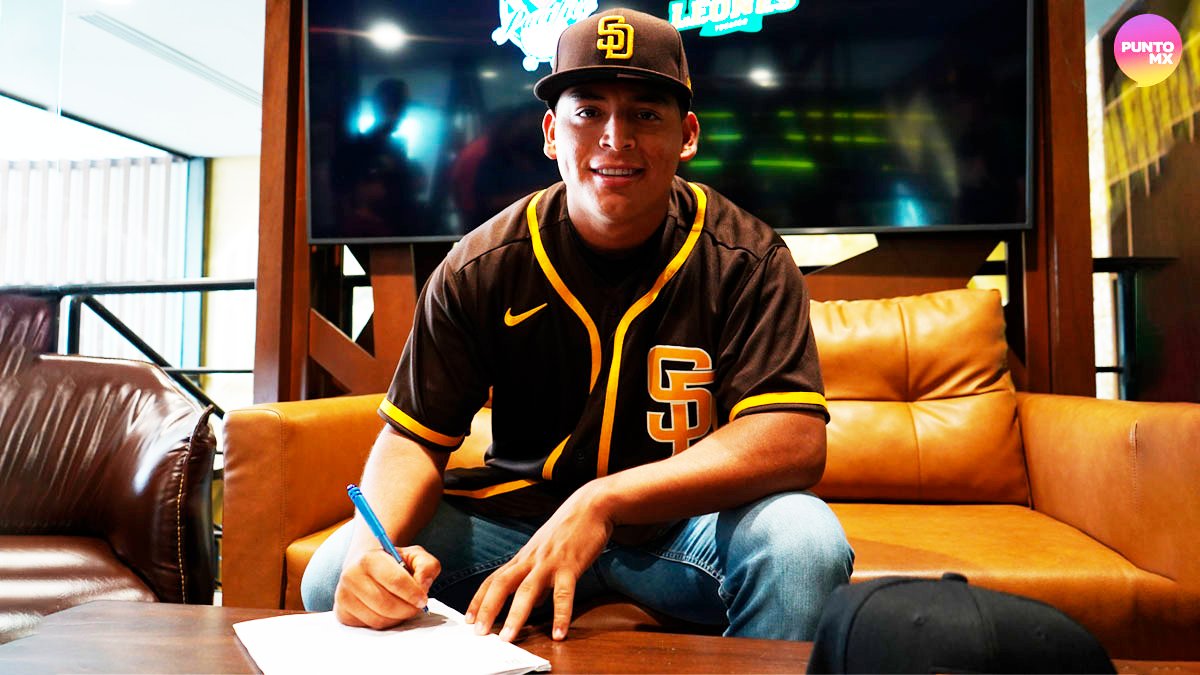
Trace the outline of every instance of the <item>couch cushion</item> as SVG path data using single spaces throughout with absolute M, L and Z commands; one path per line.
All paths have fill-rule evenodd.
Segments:
M 1012 381 L 1006 366 L 1007 347 L 1002 309 L 996 292 L 961 289 L 924 295 L 881 300 L 813 302 L 811 318 L 819 349 L 830 415 L 826 472 L 816 491 L 825 498 L 1027 504 L 1029 495 Z
M 111 548 L 103 540 L 86 537 L 0 535 L 0 644 L 32 633 L 42 616 L 94 600 L 108 600 L 155 601 L 155 594 L 127 566 L 116 558 Z
M 927 505 L 831 503 L 856 553 L 853 583 L 894 575 L 938 577 L 945 571 L 959 572 L 979 586 L 1026 596 L 1054 605 L 1092 631 L 1114 657 L 1155 658 L 1156 654 L 1177 654 L 1195 637 L 1183 608 L 1198 601 L 1197 597 L 1183 597 L 1178 587 L 1163 578 L 1137 568 L 1125 558 L 1076 529 L 1030 509 L 1013 505 Z M 1138 621 L 1149 614 L 1160 618 L 1152 622 Z

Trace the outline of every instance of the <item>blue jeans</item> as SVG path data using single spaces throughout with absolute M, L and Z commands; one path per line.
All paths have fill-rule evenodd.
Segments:
M 576 585 L 576 603 L 606 592 L 614 592 L 661 613 L 694 623 L 725 626 L 724 635 L 732 636 L 811 641 L 825 600 L 838 585 L 849 582 L 854 556 L 838 520 L 825 503 L 806 491 L 776 494 L 741 507 L 688 519 L 651 542 L 631 548 L 610 543 Z M 443 500 L 430 524 L 413 540 L 440 560 L 443 572 L 430 588 L 430 595 L 463 612 L 483 579 L 514 556 L 537 529 L 538 523 L 475 515 Z M 351 536 L 351 528 L 343 525 L 317 551 L 305 572 L 300 589 L 307 610 L 330 611 L 342 564 Z

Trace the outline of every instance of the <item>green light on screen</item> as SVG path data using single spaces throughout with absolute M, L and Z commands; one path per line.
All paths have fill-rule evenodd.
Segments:
M 815 163 L 809 160 L 799 159 L 782 159 L 774 158 L 772 159 L 755 159 L 751 160 L 751 167 L 758 169 L 762 169 L 792 171 L 811 171 L 815 169 Z

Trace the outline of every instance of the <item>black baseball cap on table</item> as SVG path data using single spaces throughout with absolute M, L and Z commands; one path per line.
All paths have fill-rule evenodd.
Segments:
M 1099 641 L 1078 623 L 1054 607 L 1029 598 L 972 586 L 961 574 L 947 573 L 940 580 L 909 577 L 890 577 L 839 587 L 826 602 L 817 630 L 807 673 L 1115 673 L 1113 665 Z
M 535 96 L 552 106 L 566 88 L 588 81 L 623 79 L 638 79 L 660 84 L 678 98 L 685 109 L 690 108 L 692 93 L 686 57 L 679 32 L 666 20 L 630 9 L 613 9 L 598 13 L 571 25 L 560 34 L 551 73 L 537 82 L 534 89 Z

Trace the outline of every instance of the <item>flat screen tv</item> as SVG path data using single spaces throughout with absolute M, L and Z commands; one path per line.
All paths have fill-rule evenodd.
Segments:
M 667 18 L 680 28 L 688 56 L 701 132 L 698 158 L 681 166 L 681 176 L 712 186 L 783 233 L 1025 229 L 1030 226 L 1032 0 L 682 0 L 606 2 L 591 0 L 306 0 L 309 233 L 311 243 L 448 241 L 458 238 L 519 197 L 559 180 L 555 163 L 543 156 L 540 123 L 545 107 L 532 94 L 533 83 L 548 72 L 558 33 L 568 24 L 603 9 L 622 5 Z

